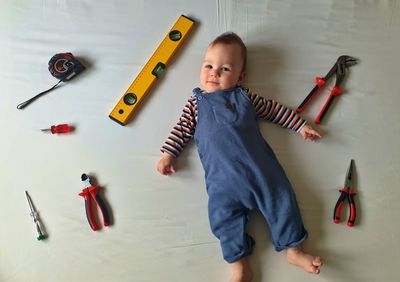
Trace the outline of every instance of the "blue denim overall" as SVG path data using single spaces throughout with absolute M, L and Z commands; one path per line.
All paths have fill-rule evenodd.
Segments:
M 255 209 L 261 211 L 269 227 L 272 242 L 276 250 L 280 251 L 288 247 L 295 247 L 302 243 L 307 237 L 307 233 L 304 227 L 294 193 L 288 179 L 273 152 L 260 133 L 255 110 L 250 99 L 242 88 L 238 88 L 210 93 L 201 93 L 201 89 L 197 88 L 193 90 L 198 106 L 198 118 L 194 137 L 202 164 L 205 171 L 205 180 L 209 198 L 208 209 L 210 225 L 213 233 L 220 241 L 224 258 L 227 262 L 231 263 L 252 253 L 254 241 L 245 231 L 249 211 Z

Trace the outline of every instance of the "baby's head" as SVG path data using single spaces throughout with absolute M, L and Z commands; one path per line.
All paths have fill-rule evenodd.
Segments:
M 209 93 L 221 90 L 225 90 L 233 88 L 241 84 L 244 79 L 247 59 L 247 49 L 240 37 L 230 31 L 217 37 L 208 47 L 206 52 L 201 70 L 200 79 L 202 89 Z

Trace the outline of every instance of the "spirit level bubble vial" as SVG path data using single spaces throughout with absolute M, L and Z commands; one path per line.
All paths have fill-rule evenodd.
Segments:
M 109 115 L 111 119 L 122 125 L 126 125 L 139 105 L 141 101 L 148 92 L 154 83 L 164 71 L 170 59 L 178 48 L 183 42 L 188 35 L 194 24 L 194 21 L 182 15 L 181 15 L 154 53 L 150 59 L 127 90 Z

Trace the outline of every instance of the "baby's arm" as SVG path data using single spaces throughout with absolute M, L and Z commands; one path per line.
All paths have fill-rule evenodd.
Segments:
M 175 173 L 176 169 L 174 164 L 175 160 L 183 150 L 189 141 L 193 138 L 195 130 L 196 125 L 197 107 L 197 102 L 194 97 L 190 97 L 187 102 L 177 123 L 172 130 L 170 134 L 161 149 L 163 156 L 158 162 L 156 167 L 157 171 L 164 175 L 169 175 Z
M 314 141 L 322 137 L 311 125 L 306 124 L 306 120 L 302 118 L 293 110 L 284 106 L 273 100 L 267 99 L 254 93 L 248 89 L 246 89 L 246 92 L 252 102 L 257 114 L 258 119 L 259 118 L 268 120 L 285 128 L 293 130 L 301 134 L 304 140 L 309 140 Z
M 319 133 L 311 126 L 307 124 L 301 128 L 300 133 L 302 136 L 304 140 L 308 140 L 315 141 L 321 137 L 320 133 Z
M 294 110 L 288 108 L 274 100 L 268 99 L 257 94 L 246 88 L 246 92 L 252 103 L 256 111 L 257 117 L 261 119 L 267 120 L 280 126 L 284 128 L 290 129 L 296 132 L 300 132 L 306 121 L 299 116 Z

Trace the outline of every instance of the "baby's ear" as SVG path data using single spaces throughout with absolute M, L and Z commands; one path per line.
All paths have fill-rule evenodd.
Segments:
M 238 81 L 238 85 L 241 85 L 243 81 L 244 81 L 246 77 L 246 73 L 244 72 L 242 72 L 239 77 Z

